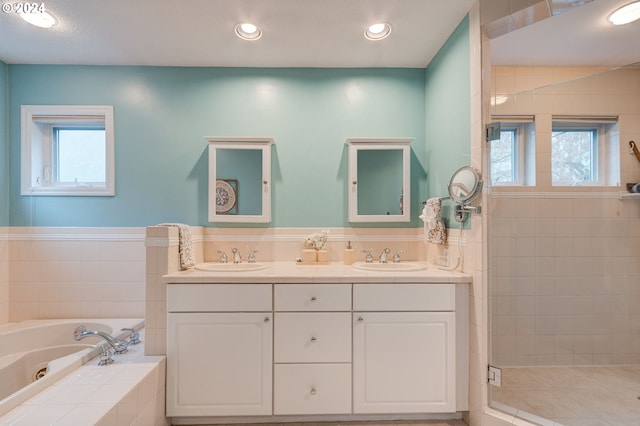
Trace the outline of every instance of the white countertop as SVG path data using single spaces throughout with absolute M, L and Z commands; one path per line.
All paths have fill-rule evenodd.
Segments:
M 374 271 L 357 269 L 339 262 L 310 265 L 291 262 L 265 262 L 270 266 L 265 269 L 249 271 L 230 271 L 220 272 L 204 271 L 195 269 L 171 273 L 163 276 L 164 283 L 262 283 L 266 284 L 283 283 L 471 283 L 471 275 L 458 272 L 441 270 L 434 266 L 430 265 L 425 269 L 413 271 Z

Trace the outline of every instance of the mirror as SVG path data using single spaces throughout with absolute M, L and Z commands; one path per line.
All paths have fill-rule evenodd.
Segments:
M 449 196 L 456 204 L 466 204 L 470 203 L 480 194 L 482 187 L 482 183 L 479 172 L 470 166 L 464 166 L 459 169 L 453 174 L 448 187 Z
M 264 223 L 270 222 L 271 202 L 271 146 L 274 141 L 270 138 L 226 138 L 211 137 L 206 138 L 209 143 L 209 210 L 208 219 L 212 222 Z
M 346 142 L 349 147 L 348 196 L 349 222 L 410 222 L 410 167 L 409 163 L 410 147 L 413 138 L 364 138 L 360 139 L 352 138 Z

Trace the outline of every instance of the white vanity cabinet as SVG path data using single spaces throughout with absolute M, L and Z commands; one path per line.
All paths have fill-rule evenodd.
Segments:
M 448 284 L 355 284 L 353 290 L 353 413 L 409 413 L 428 412 L 447 413 L 456 411 L 456 286 Z
M 200 283 L 167 284 L 167 370 L 166 411 L 168 417 L 213 419 L 215 424 L 223 417 L 245 418 L 245 422 L 286 420 L 303 415 L 315 420 L 338 419 L 357 420 L 373 416 L 402 419 L 403 414 L 452 413 L 468 410 L 468 283 L 423 283 L 275 283 L 253 284 Z
M 257 284 L 169 284 L 167 299 L 168 305 L 167 330 L 167 416 L 217 416 L 272 415 L 272 344 L 273 330 L 272 307 L 272 286 Z
M 329 414 L 351 414 L 351 284 L 276 284 L 274 290 L 274 415 Z

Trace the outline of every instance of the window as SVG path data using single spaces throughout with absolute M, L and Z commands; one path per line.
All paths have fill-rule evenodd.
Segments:
M 533 118 L 514 117 L 500 119 L 500 126 L 500 139 L 490 141 L 490 167 L 491 185 L 496 186 L 506 186 L 533 185 L 535 180 L 535 151 Z
M 493 185 L 508 184 L 513 184 L 518 182 L 518 140 L 519 132 L 517 127 L 509 128 L 500 128 L 500 139 L 492 141 L 491 146 L 491 179 Z
M 55 106 L 27 105 L 22 107 L 22 195 L 66 195 L 105 196 L 114 195 L 113 128 L 113 108 L 109 106 Z
M 616 120 L 603 118 L 597 119 L 560 119 L 556 118 L 553 122 L 551 138 L 551 163 L 552 185 L 557 186 L 588 185 L 618 185 L 619 179 L 619 166 L 619 153 L 615 143 L 612 143 L 611 131 L 614 127 Z

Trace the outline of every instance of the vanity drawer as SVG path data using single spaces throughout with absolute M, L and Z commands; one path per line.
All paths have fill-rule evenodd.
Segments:
M 259 312 L 272 310 L 272 286 L 268 284 L 168 284 L 167 289 L 167 303 L 169 312 Z
M 276 313 L 274 327 L 274 363 L 329 362 L 351 362 L 351 313 Z
M 274 300 L 276 311 L 351 311 L 351 284 L 275 284 Z
M 305 414 L 340 414 L 351 413 L 351 364 L 275 364 L 274 369 L 274 415 Z
M 455 284 L 354 284 L 353 295 L 353 311 L 455 311 Z

